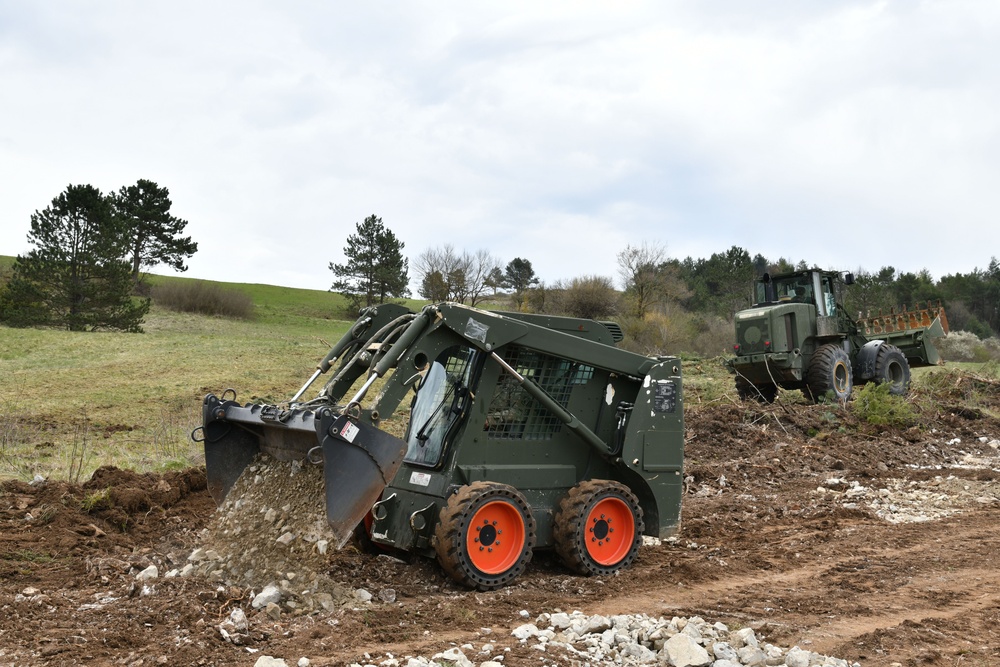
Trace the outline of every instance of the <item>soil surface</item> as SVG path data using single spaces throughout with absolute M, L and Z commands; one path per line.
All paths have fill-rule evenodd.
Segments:
M 322 574 L 343 593 L 299 610 L 253 608 L 259 584 L 223 583 L 203 568 L 169 579 L 165 573 L 182 568 L 210 536 L 215 505 L 205 490 L 204 471 L 196 469 L 153 476 L 103 467 L 85 484 L 0 482 L 0 665 L 252 665 L 263 655 L 283 658 L 291 666 L 304 656 L 314 665 L 377 664 L 391 657 L 428 656 L 465 644 L 475 654 L 488 642 L 508 665 L 570 664 L 518 642 L 509 630 L 544 612 L 579 610 L 589 614 L 641 613 L 656 617 L 695 616 L 734 627 L 751 627 L 772 645 L 794 646 L 868 665 L 1000 665 L 1000 419 L 1000 393 L 995 386 L 962 387 L 973 380 L 956 379 L 953 397 L 919 413 L 917 424 L 904 428 L 870 426 L 845 408 L 782 403 L 768 406 L 723 403 L 688 407 L 683 523 L 677 539 L 643 547 L 634 566 L 611 577 L 587 578 L 570 574 L 553 556 L 540 552 L 514 585 L 488 594 L 462 589 L 445 576 L 435 561 L 370 555 L 351 545 L 321 555 Z M 238 607 L 247 615 L 248 630 L 228 637 L 220 629 Z M 965 398 L 973 390 L 979 403 L 971 408 Z M 153 564 L 157 578 L 139 577 Z M 371 593 L 371 601 L 353 594 L 358 588 Z M 280 501 L 269 521 L 281 521 Z

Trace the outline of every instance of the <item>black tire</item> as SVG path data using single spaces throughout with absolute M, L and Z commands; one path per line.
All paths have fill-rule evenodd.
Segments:
M 885 344 L 880 347 L 875 362 L 875 374 L 874 381 L 878 383 L 890 383 L 890 394 L 898 396 L 905 396 L 909 389 L 911 372 L 907 359 L 900 349 L 893 345 Z
M 453 579 L 462 585 L 484 591 L 497 589 L 510 583 L 523 572 L 531 558 L 536 539 L 536 524 L 526 500 L 520 492 L 508 485 L 483 481 L 466 486 L 450 497 L 440 513 L 433 543 L 440 564 Z
M 571 489 L 560 503 L 560 508 L 555 517 L 554 540 L 556 553 L 568 568 L 581 575 L 608 575 L 630 565 L 638 555 L 644 529 L 643 512 L 635 495 L 621 483 L 604 480 L 589 480 L 580 483 Z
M 744 377 L 738 376 L 736 379 L 736 388 L 738 396 L 742 401 L 751 400 L 755 400 L 759 402 L 768 404 L 773 403 L 777 395 L 778 388 L 774 384 L 769 382 L 764 384 L 756 385 L 750 382 Z
M 853 374 L 850 359 L 842 347 L 836 344 L 827 344 L 818 348 L 811 359 L 807 372 L 807 388 L 813 400 L 818 403 L 831 393 L 836 401 L 843 403 L 849 400 L 853 386 Z

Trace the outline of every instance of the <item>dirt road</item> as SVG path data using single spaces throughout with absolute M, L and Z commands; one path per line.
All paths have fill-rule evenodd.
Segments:
M 86 484 L 3 482 L 0 493 L 0 665 L 252 665 L 262 654 L 283 658 L 291 665 L 304 656 L 314 665 L 380 662 L 392 656 L 432 655 L 456 645 L 471 644 L 473 653 L 489 642 L 507 665 L 570 664 L 564 656 L 542 653 L 511 638 L 510 629 L 524 622 L 519 612 L 573 611 L 695 617 L 753 629 L 773 645 L 799 647 L 869 665 L 1000 665 L 1000 472 L 1000 420 L 994 418 L 1000 395 L 972 409 L 958 396 L 922 413 L 920 423 L 906 428 L 872 427 L 844 409 L 821 406 L 720 404 L 689 408 L 683 526 L 678 540 L 643 548 L 636 566 L 602 580 L 572 576 L 551 556 L 540 553 L 514 586 L 487 594 L 458 589 L 430 560 L 405 563 L 348 548 L 330 556 L 328 574 L 351 588 L 367 589 L 375 599 L 309 615 L 272 617 L 250 607 L 250 590 L 193 577 L 163 578 L 161 573 L 186 561 L 213 509 L 200 470 L 154 476 L 103 468 Z M 226 642 L 217 628 L 237 606 L 246 611 L 251 627 L 241 645 Z M 142 583 L 135 575 L 156 564 L 162 576 Z

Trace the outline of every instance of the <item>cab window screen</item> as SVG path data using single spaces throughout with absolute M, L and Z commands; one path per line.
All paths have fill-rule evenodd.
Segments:
M 503 372 L 499 379 L 497 387 L 489 406 L 486 430 L 491 439 L 548 439 L 561 429 L 562 422 L 523 390 L 512 375 Z M 584 384 L 593 377 L 594 369 L 588 366 L 520 347 L 512 346 L 503 355 L 504 360 L 523 376 L 533 381 L 564 407 L 568 404 L 573 386 Z

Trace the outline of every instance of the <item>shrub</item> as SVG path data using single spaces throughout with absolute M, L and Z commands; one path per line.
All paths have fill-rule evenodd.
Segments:
M 559 295 L 557 301 L 559 310 L 576 317 L 595 319 L 604 319 L 612 316 L 617 312 L 619 296 L 613 285 L 611 279 L 603 276 L 584 276 L 572 279 Z
M 943 359 L 947 361 L 984 363 L 993 360 L 1000 360 L 1000 340 L 995 337 L 982 340 L 974 333 L 967 331 L 954 331 L 943 337 L 934 339 L 934 344 Z
M 186 280 L 157 285 L 153 289 L 153 300 L 159 305 L 171 310 L 240 319 L 252 319 L 254 305 L 250 296 L 238 290 L 224 288 L 218 285 L 202 281 Z
M 867 383 L 857 391 L 854 402 L 850 404 L 855 415 L 873 425 L 878 426 L 890 426 L 903 427 L 916 423 L 917 415 L 912 405 L 903 397 L 890 394 L 891 387 L 890 383 Z
M 620 322 L 626 337 L 624 344 L 625 348 L 644 354 L 678 354 L 685 352 L 704 357 L 713 357 L 729 352 L 734 337 L 732 324 L 723 318 L 712 315 L 693 314 L 674 304 L 668 304 L 642 318 L 630 317 L 622 318 Z

